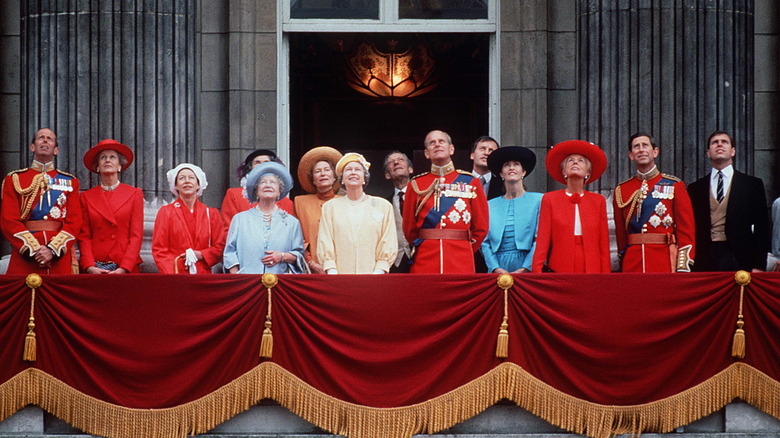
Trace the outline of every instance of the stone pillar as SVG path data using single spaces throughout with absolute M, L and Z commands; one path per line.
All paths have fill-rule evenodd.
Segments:
M 627 155 L 627 139 L 634 132 L 641 130 L 651 132 L 662 147 L 658 162 L 660 171 L 675 174 L 689 183 L 704 174 L 710 165 L 703 150 L 709 133 L 718 128 L 730 132 L 737 148 L 736 167 L 750 174 L 754 169 L 754 2 L 750 0 L 699 0 L 669 1 L 631 0 L 609 1 L 579 0 L 579 54 L 580 136 L 604 147 L 609 159 L 609 167 L 599 183 L 601 188 L 610 188 L 633 173 Z
M 517 145 L 533 148 L 539 161 L 538 169 L 542 169 L 548 147 L 554 143 L 576 137 L 578 132 L 578 96 L 576 87 L 577 15 L 578 6 L 575 0 L 527 0 L 500 2 L 501 92 L 501 145 Z M 544 170 L 536 170 L 525 181 L 529 190 L 543 192 L 560 189 L 560 185 L 547 176 Z
M 262 148 L 276 150 L 276 124 L 277 114 L 276 91 L 277 51 L 276 34 L 276 2 L 251 0 L 213 1 L 198 0 L 200 4 L 197 35 L 200 42 L 198 54 L 201 60 L 198 65 L 200 79 L 197 90 L 200 110 L 196 132 L 201 149 L 204 168 L 210 179 L 210 187 L 204 194 L 204 202 L 211 206 L 219 207 L 227 188 L 239 186 L 234 170 L 252 150 Z
M 135 150 L 136 160 L 128 171 L 122 174 L 122 181 L 142 188 L 148 201 L 160 195 L 170 198 L 164 173 L 178 163 L 199 158 L 194 136 L 194 34 L 195 11 L 194 0 L 152 1 L 114 0 L 94 2 L 66 2 L 51 0 L 21 1 L 21 121 L 20 144 L 29 144 L 32 135 L 39 127 L 50 127 L 57 133 L 60 150 L 58 166 L 77 175 L 86 189 L 98 182 L 81 164 L 85 150 L 103 138 L 115 138 Z M 27 165 L 30 156 L 22 156 L 20 165 Z

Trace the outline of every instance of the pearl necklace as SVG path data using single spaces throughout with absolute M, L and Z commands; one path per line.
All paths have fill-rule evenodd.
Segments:
M 117 188 L 120 183 L 118 180 L 115 184 L 108 186 L 101 183 L 101 188 L 105 191 L 113 191 Z

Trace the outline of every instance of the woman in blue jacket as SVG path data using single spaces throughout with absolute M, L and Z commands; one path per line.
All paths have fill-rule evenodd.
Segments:
M 489 272 L 500 273 L 521 273 L 530 271 L 536 242 L 536 237 L 542 193 L 526 192 L 524 184 L 524 177 L 531 173 L 536 163 L 536 156 L 529 148 L 512 146 L 499 148 L 488 156 L 488 166 L 493 174 L 501 176 L 506 190 L 505 196 L 495 198 L 489 201 L 490 217 L 490 226 L 488 234 L 482 245 L 482 250 Z

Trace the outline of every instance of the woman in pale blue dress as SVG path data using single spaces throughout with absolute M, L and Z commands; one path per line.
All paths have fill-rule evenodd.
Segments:
M 258 202 L 256 207 L 236 214 L 231 222 L 224 251 L 223 265 L 232 273 L 253 274 L 273 273 L 278 274 L 303 272 L 305 264 L 303 253 L 303 238 L 299 220 L 276 206 L 276 201 L 285 197 L 292 187 L 292 177 L 283 165 L 273 162 L 258 164 L 247 176 L 247 194 L 251 203 Z
M 536 156 L 531 150 L 523 147 L 510 146 L 497 149 L 488 156 L 488 166 L 493 174 L 500 176 L 506 189 L 506 195 L 489 200 L 490 226 L 488 234 L 482 244 L 482 250 L 489 273 L 521 273 L 530 271 L 536 242 L 536 236 L 542 193 L 526 192 L 523 181 L 525 176 L 531 173 L 536 163 Z

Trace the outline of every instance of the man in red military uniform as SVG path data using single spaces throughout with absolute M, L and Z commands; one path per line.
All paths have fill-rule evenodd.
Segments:
M 474 255 L 487 233 L 489 224 L 489 212 L 487 200 L 480 182 L 473 174 L 455 169 L 451 159 L 454 149 L 450 136 L 444 132 L 436 130 L 428 133 L 425 139 L 425 155 L 431 162 L 431 171 L 414 177 L 407 187 L 403 211 L 403 229 L 405 237 L 416 248 L 410 273 L 474 273 Z
M 55 168 L 53 159 L 58 153 L 57 137 L 52 130 L 44 128 L 36 133 L 29 147 L 34 159 L 31 167 L 11 172 L 4 179 L 2 187 L 2 206 L 0 210 L 0 222 L 4 235 L 13 248 L 7 274 L 28 274 L 34 272 L 42 274 L 69 274 L 78 272 L 72 248 L 81 224 L 81 211 L 78 197 L 79 184 L 76 178 Z
M 660 173 L 655 163 L 659 150 L 650 134 L 639 132 L 629 138 L 629 157 L 636 166 L 636 175 L 615 188 L 613 201 L 617 246 L 621 259 L 622 272 L 690 272 L 694 262 L 695 250 L 695 229 L 693 212 L 690 199 L 683 182 L 676 177 Z

